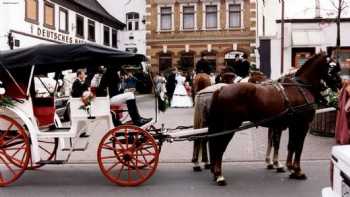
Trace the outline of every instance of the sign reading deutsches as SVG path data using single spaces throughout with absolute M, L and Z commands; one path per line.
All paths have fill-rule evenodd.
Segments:
M 31 34 L 36 35 L 36 36 L 51 40 L 64 43 L 71 44 L 76 43 L 74 44 L 80 43 L 84 43 L 84 40 L 76 37 L 69 36 L 69 35 L 45 28 L 37 26 L 32 26 L 31 29 Z

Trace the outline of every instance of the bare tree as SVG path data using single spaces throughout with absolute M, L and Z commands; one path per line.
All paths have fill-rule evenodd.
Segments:
M 341 16 L 343 13 L 345 9 L 349 7 L 349 3 L 348 0 L 330 0 L 331 3 L 336 10 L 336 15 L 337 13 L 336 20 L 337 30 L 336 47 L 336 59 L 338 63 L 339 61 L 339 54 L 341 45 L 340 28 Z

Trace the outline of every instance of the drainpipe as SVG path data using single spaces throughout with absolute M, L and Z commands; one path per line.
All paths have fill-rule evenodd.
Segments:
M 284 0 L 281 0 L 281 74 L 283 74 L 284 70 L 284 12 L 285 4 Z
M 315 18 L 321 18 L 320 9 L 320 0 L 315 0 Z

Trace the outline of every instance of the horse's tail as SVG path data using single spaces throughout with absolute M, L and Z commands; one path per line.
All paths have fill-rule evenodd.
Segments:
M 194 114 L 193 121 L 193 125 L 194 129 L 197 129 L 202 128 L 203 122 L 204 121 L 202 117 L 203 117 L 204 113 L 203 107 L 204 105 L 198 102 L 204 102 L 202 101 L 197 97 L 195 99 Z
M 211 133 L 218 132 L 218 131 L 220 124 L 220 120 L 221 120 L 219 111 L 219 96 L 220 90 L 217 90 L 213 93 L 212 98 L 212 99 L 210 107 L 208 120 L 209 124 L 208 132 Z

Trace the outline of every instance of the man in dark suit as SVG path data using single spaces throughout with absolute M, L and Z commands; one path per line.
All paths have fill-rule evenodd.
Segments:
M 249 57 L 245 54 L 242 56 L 242 60 L 236 61 L 235 60 L 234 67 L 235 74 L 242 78 L 244 78 L 248 76 L 249 75 L 250 65 L 250 64 L 247 58 Z
M 176 81 L 175 76 L 176 78 L 175 70 L 172 70 L 168 77 L 166 78 L 167 84 L 166 82 L 166 87 L 167 93 L 166 93 L 169 100 L 170 102 L 172 99 L 173 95 L 176 85 L 177 82 Z
M 77 74 L 77 79 L 73 82 L 71 94 L 72 97 L 77 98 L 82 97 L 82 96 L 84 92 L 89 90 L 89 87 L 86 82 L 86 76 L 84 71 L 83 70 L 79 70 L 75 73 Z M 80 137 L 84 138 L 90 136 L 85 132 L 84 132 L 80 134 Z
M 86 78 L 85 72 L 83 70 L 79 70 L 75 73 L 77 74 L 77 79 L 73 82 L 71 94 L 72 97 L 81 97 L 85 91 L 88 91 L 89 86 L 87 84 L 85 80 Z

